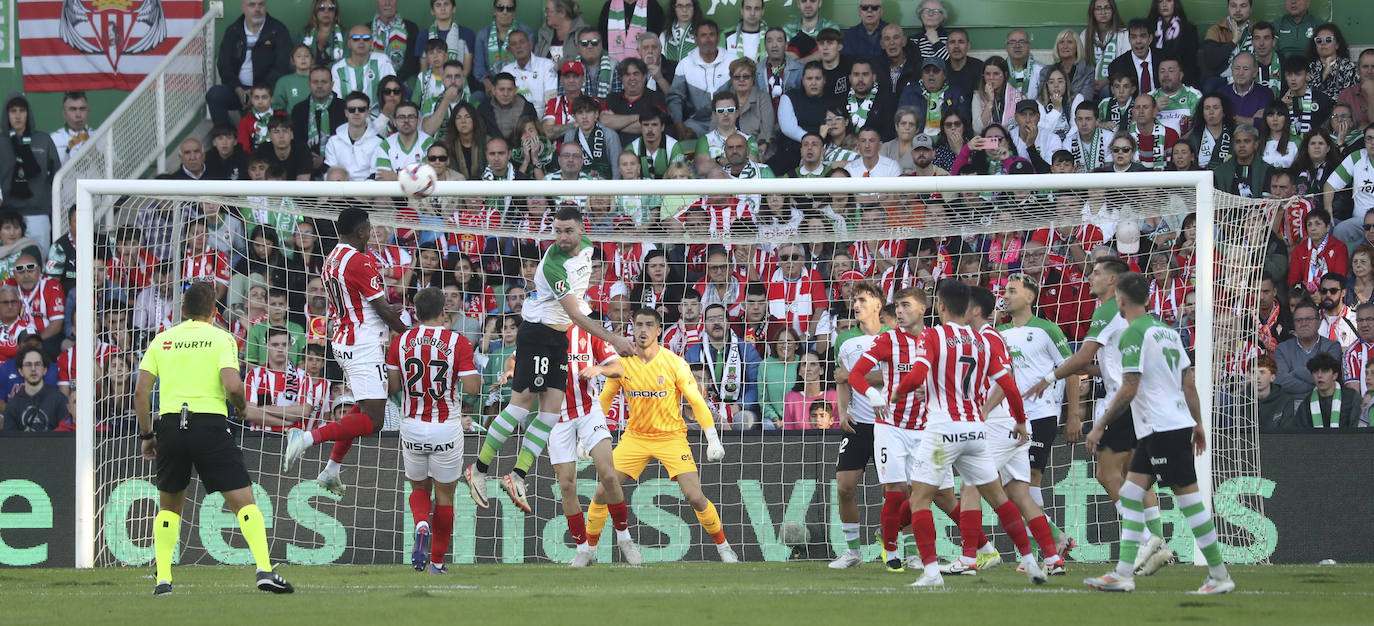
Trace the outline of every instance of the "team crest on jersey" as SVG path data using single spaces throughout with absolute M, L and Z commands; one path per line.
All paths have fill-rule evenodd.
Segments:
M 559 280 L 554 286 L 555 292 L 563 292 L 567 290 L 567 284 L 566 280 Z
M 376 80 L 376 74 L 374 70 L 369 66 L 365 71 L 365 75 L 368 81 Z
M 1138 354 L 1141 349 L 1139 345 L 1134 344 L 1128 346 L 1122 350 L 1122 357 L 1129 355 Z
M 370 279 L 370 284 L 373 289 L 380 289 L 381 285 L 380 276 L 375 275 Z
M 540 387 L 544 386 L 545 380 L 543 376 L 535 376 L 533 383 L 535 387 Z
M 665 383 L 665 377 L 661 376 L 657 376 L 657 382 L 659 386 L 663 386 Z

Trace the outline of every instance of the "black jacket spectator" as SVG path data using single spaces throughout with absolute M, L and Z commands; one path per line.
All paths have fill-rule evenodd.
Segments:
M 205 152 L 205 172 L 204 179 L 215 180 L 244 180 L 248 179 L 247 168 L 248 155 L 236 141 L 232 152 L 228 158 L 221 157 L 218 151 L 212 147 Z
M 646 29 L 648 33 L 657 34 L 664 32 L 665 13 L 663 8 L 658 0 L 638 0 L 646 4 Z M 596 25 L 599 33 L 605 42 L 609 41 L 608 26 L 609 12 L 612 2 L 606 1 L 601 10 Z M 627 23 L 629 20 L 629 15 L 633 10 L 626 1 L 625 11 Z M 637 42 L 627 40 L 626 45 L 632 50 L 637 49 Z
M 295 44 L 283 22 L 267 15 L 256 45 L 251 50 L 253 66 L 253 83 L 272 85 L 282 76 L 291 72 L 290 53 Z M 241 16 L 226 28 L 219 50 L 217 66 L 222 85 L 231 89 L 240 88 L 247 89 L 253 85 L 243 85 L 239 79 L 239 72 L 249 52 L 245 30 L 245 18 Z
M 69 415 L 67 408 L 67 397 L 53 386 L 44 384 L 37 395 L 30 395 L 26 388 L 22 387 L 9 399 L 5 409 L 3 430 L 13 432 L 47 432 L 55 430 Z
M 61 166 L 59 154 L 49 134 L 37 130 L 33 111 L 26 97 L 16 91 L 4 102 L 6 112 L 12 107 L 24 108 L 27 116 L 26 127 L 19 133 L 14 132 L 7 114 L 0 121 L 0 190 L 5 206 L 20 211 L 24 216 L 47 215 L 51 213 L 52 177 Z
M 1123 54 L 1119 55 L 1110 63 L 1108 71 L 1110 76 L 1115 76 L 1119 74 L 1133 76 L 1138 82 L 1141 73 L 1139 66 L 1140 60 L 1136 58 L 1131 50 L 1127 49 Z M 1158 88 L 1159 84 L 1158 70 L 1160 62 L 1168 57 L 1156 49 L 1152 48 L 1149 60 L 1151 72 L 1151 91 Z M 1189 75 L 1185 73 L 1185 82 L 1190 83 Z
M 1256 398 L 1258 409 L 1258 423 L 1261 433 L 1274 433 L 1297 432 L 1296 424 L 1292 421 L 1298 401 L 1297 397 L 1286 391 L 1278 385 L 1271 385 L 1268 397 Z
M 331 96 L 331 101 L 328 106 L 328 128 L 322 129 L 323 137 L 318 141 L 312 143 L 309 131 L 313 97 L 309 97 L 295 106 L 290 113 L 294 137 L 305 143 L 311 154 L 323 154 L 325 144 L 339 126 L 347 123 L 344 101 L 336 96 Z
M 280 165 L 285 171 L 285 180 L 296 180 L 299 175 L 313 175 L 313 164 L 310 153 L 302 141 L 292 141 L 291 150 L 285 159 L 279 158 L 271 143 L 263 143 L 254 153 L 268 160 L 269 170 Z

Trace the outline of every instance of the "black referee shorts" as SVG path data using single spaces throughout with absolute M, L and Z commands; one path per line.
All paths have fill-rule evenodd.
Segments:
M 190 482 L 192 469 L 198 474 L 208 493 L 231 491 L 250 486 L 251 482 L 241 451 L 237 445 L 224 417 L 219 415 L 191 413 L 187 421 L 187 429 L 180 428 L 180 413 L 163 414 L 153 427 L 157 437 L 155 468 L 158 491 L 176 494 L 186 489 Z

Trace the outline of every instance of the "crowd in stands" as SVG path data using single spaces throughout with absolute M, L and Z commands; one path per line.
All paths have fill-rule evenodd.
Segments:
M 1084 0 L 1085 28 L 1063 30 L 1046 50 L 1019 28 L 1005 33 L 1005 52 L 978 59 L 942 0 L 922 0 L 894 17 L 876 0 L 861 0 L 848 24 L 822 16 L 822 0 L 797 0 L 795 18 L 779 26 L 763 22 L 764 0 L 741 0 L 736 24 L 716 24 L 695 0 L 608 0 L 598 16 L 584 15 L 576 0 L 545 0 L 542 25 L 516 21 L 516 0 L 492 1 L 490 24 L 475 32 L 454 21 L 454 0 L 430 0 L 428 15 L 381 0 L 370 23 L 340 24 L 337 0 L 315 0 L 307 24 L 289 27 L 268 14 L 265 0 L 242 0 L 243 16 L 229 25 L 216 58 L 220 82 L 206 97 L 214 128 L 179 145 L 180 166 L 164 177 L 189 180 L 392 180 L 407 164 L 428 162 L 443 180 L 539 180 L 923 176 L 1212 170 L 1218 191 L 1274 202 L 1256 327 L 1245 348 L 1259 360 L 1245 394 L 1255 394 L 1265 432 L 1367 429 L 1374 406 L 1374 301 L 1374 49 L 1353 56 L 1341 29 L 1308 13 L 1309 0 L 1288 0 L 1281 15 L 1253 15 L 1250 0 L 1227 0 L 1227 15 L 1213 25 L 1189 22 L 1184 0 L 1153 0 L 1147 15 L 1121 15 L 1114 0 Z M 1095 257 L 1116 254 L 1151 279 L 1151 311 L 1193 342 L 1195 218 L 1187 212 L 1140 221 L 1088 220 L 1076 228 L 1028 230 L 967 237 L 843 241 L 845 233 L 895 220 L 912 207 L 875 206 L 866 195 L 778 196 L 433 198 L 403 209 L 376 202 L 373 209 L 411 221 L 416 228 L 376 227 L 371 245 L 394 303 L 406 305 L 419 287 L 440 286 L 448 296 L 451 327 L 469 336 L 484 367 L 484 412 L 494 413 L 510 395 L 502 371 L 513 340 L 554 209 L 568 202 L 583 208 L 591 235 L 645 233 L 635 241 L 599 244 L 589 302 L 608 328 L 627 331 L 633 308 L 651 305 L 666 315 L 665 345 L 688 358 L 722 421 L 737 430 L 839 428 L 833 338 L 853 325 L 846 285 L 868 278 L 888 292 L 955 278 L 999 289 L 1011 273 L 1027 273 L 1040 285 L 1039 312 L 1079 342 L 1096 303 L 1085 281 Z M 222 324 L 240 339 L 252 407 L 243 418 L 251 428 L 269 431 L 322 419 L 351 402 L 327 347 L 321 263 L 335 242 L 331 223 L 299 218 L 274 199 L 250 199 L 239 208 L 215 203 L 124 202 L 125 226 L 103 238 L 96 253 L 107 281 L 100 294 L 98 428 L 127 428 L 130 381 L 145 340 L 175 319 L 172 304 L 179 281 L 214 280 L 222 296 Z M 72 93 L 61 133 L 39 133 L 22 97 L 7 101 L 10 142 L 0 141 L 0 280 L 0 354 L 12 383 L 0 395 L 54 411 L 43 424 L 5 412 L 5 429 L 46 430 L 67 416 L 42 389 L 71 390 L 70 307 L 75 258 L 69 234 L 47 248 L 45 180 L 87 135 L 84 95 Z M 777 244 L 655 244 L 652 233 L 739 235 Z M 511 237 L 463 233 L 472 227 L 507 230 Z

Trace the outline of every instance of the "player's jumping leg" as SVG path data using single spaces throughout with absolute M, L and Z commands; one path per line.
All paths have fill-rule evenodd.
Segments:
M 507 439 L 511 437 L 528 415 L 534 400 L 534 395 L 530 390 L 512 391 L 511 401 L 496 417 L 488 427 L 486 436 L 476 462 L 466 468 L 463 479 L 467 482 L 473 501 L 481 508 L 489 508 L 489 501 L 486 491 L 486 477 L 491 463 Z
M 432 532 L 430 521 L 431 517 L 431 489 L 432 479 L 428 478 L 422 481 L 410 480 L 411 491 L 409 502 L 414 523 L 415 533 L 414 549 L 412 553 L 412 565 L 416 571 L 425 571 L 428 561 Z
M 718 513 L 715 506 L 704 494 L 701 489 L 699 472 L 683 472 L 674 477 L 677 481 L 685 499 L 689 502 L 696 514 L 697 518 L 714 542 L 723 563 L 731 564 L 740 562 L 726 539 Z
M 501 484 L 512 500 L 526 513 L 532 512 L 527 500 L 525 476 L 535 461 L 547 446 L 552 429 L 558 422 L 561 416 L 558 411 L 550 412 L 542 409 L 530 421 L 525 431 L 520 452 L 513 471 L 502 478 Z M 551 387 L 543 392 L 540 407 L 560 407 L 564 400 L 564 390 Z
M 326 468 L 317 479 L 321 486 L 341 497 L 345 489 L 339 477 L 342 462 L 356 438 L 378 433 L 385 423 L 386 398 L 357 399 L 356 404 L 338 421 L 325 424 L 309 432 L 293 428 L 286 432 L 287 441 L 283 459 L 283 470 L 288 472 L 306 450 L 317 443 L 328 441 L 334 442 Z

